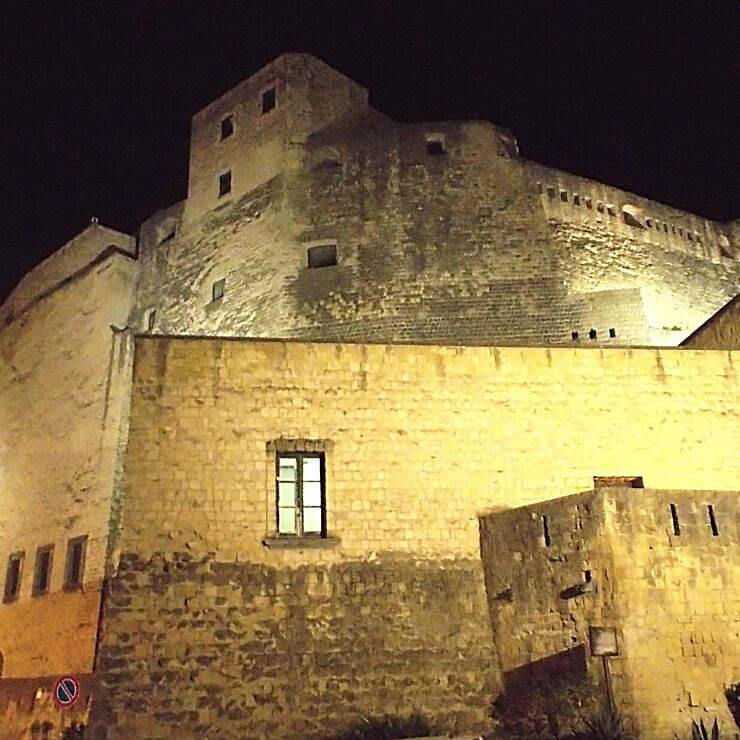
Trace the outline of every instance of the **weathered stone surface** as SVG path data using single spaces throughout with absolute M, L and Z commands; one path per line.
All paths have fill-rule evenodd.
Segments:
M 682 342 L 682 346 L 694 349 L 727 349 L 736 350 L 740 349 L 740 295 L 737 296 Z
M 494 667 L 479 560 L 415 560 L 407 556 L 381 556 L 372 562 L 356 561 L 281 567 L 258 563 L 224 563 L 204 556 L 184 581 L 161 571 L 172 553 L 145 562 L 133 554 L 123 554 L 121 565 L 135 563 L 140 576 L 135 582 L 114 581 L 114 595 L 126 594 L 129 605 L 106 613 L 106 650 L 99 667 L 103 689 L 96 698 L 93 714 L 94 733 L 105 727 L 110 737 L 168 737 L 176 730 L 179 737 L 325 737 L 364 716 L 417 709 L 450 729 L 483 729 L 498 675 Z M 133 656 L 120 637 L 119 624 L 135 621 L 138 647 Z
M 616 704 L 625 716 L 631 716 L 642 738 L 684 737 L 692 720 L 703 718 L 709 726 L 716 716 L 727 733 L 734 725 L 724 694 L 740 673 L 740 585 L 736 568 L 740 493 L 719 491 L 666 491 L 610 487 L 492 514 L 481 520 L 481 547 L 497 658 L 505 676 L 520 680 L 522 675 L 580 645 L 589 656 L 589 627 L 615 627 L 619 654 L 608 659 Z M 590 674 L 603 681 L 602 658 L 586 657 Z M 717 529 L 714 535 L 707 507 L 711 505 Z
M 242 563 L 263 564 L 274 577 L 276 593 L 255 595 L 254 608 L 270 610 L 299 567 L 361 561 L 383 551 L 428 561 L 478 558 L 476 514 L 487 507 L 538 500 L 585 487 L 594 471 L 620 473 L 631 463 L 664 487 L 737 487 L 735 457 L 736 362 L 730 354 L 599 352 L 596 345 L 674 345 L 739 291 L 738 223 L 720 224 L 521 159 L 512 134 L 483 121 L 399 124 L 367 107 L 367 91 L 312 57 L 288 53 L 199 112 L 193 120 L 188 197 L 148 219 L 136 240 L 95 223 L 25 277 L 0 310 L 0 483 L 0 563 L 19 549 L 27 552 L 19 601 L 0 605 L 0 650 L 5 676 L 21 677 L 92 669 L 100 585 L 106 570 L 133 591 L 145 576 L 154 605 L 178 588 L 184 603 L 167 606 L 173 624 L 205 632 L 217 644 L 252 643 L 228 621 L 215 629 L 204 617 L 187 621 L 193 607 L 243 610 L 235 584 Z M 277 439 L 322 444 L 331 461 L 331 526 L 341 536 L 320 550 L 266 550 L 261 540 L 275 533 L 269 471 Z M 122 471 L 132 356 L 129 326 L 136 331 L 189 335 L 458 344 L 590 344 L 594 351 L 360 347 L 252 344 L 243 355 L 221 341 L 182 353 L 164 342 L 141 348 L 138 404 L 153 415 L 136 420 L 126 480 Z M 114 589 L 106 611 L 121 639 L 112 666 L 142 659 L 134 594 Z M 61 594 L 67 539 L 80 533 L 90 536 L 83 592 Z M 55 544 L 50 595 L 33 601 L 30 595 L 35 548 Z M 336 242 L 338 265 L 308 270 L 307 248 Z M 205 722 L 199 707 L 159 709 L 159 723 Z M 255 704 L 221 707 L 236 722 L 259 722 L 270 706 Z M 205 591 L 195 586 L 205 556 L 225 565 L 204 575 Z M 164 662 L 150 668 L 157 681 L 169 681 L 176 669 Z M 232 191 L 218 198 L 218 177 L 230 170 Z M 220 141 L 221 120 L 233 115 L 234 133 Z M 347 597 L 363 597 L 367 583 L 350 581 Z M 200 655 L 196 665 L 217 671 L 216 655 Z M 276 107 L 263 111 L 262 94 L 274 88 Z M 125 706 L 133 713 L 145 700 L 130 695 Z M 156 552 L 164 564 L 156 577 L 149 570 Z M 428 137 L 442 145 L 443 154 L 429 153 Z M 223 279 L 224 294 L 214 299 L 213 284 Z M 78 641 L 61 636 L 77 623 Z M 117 566 L 119 551 L 138 557 Z M 326 581 L 311 585 L 318 600 Z

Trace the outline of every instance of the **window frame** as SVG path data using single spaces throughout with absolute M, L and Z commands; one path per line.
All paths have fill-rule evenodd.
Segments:
M 327 539 L 326 471 L 326 464 L 325 453 L 321 451 L 308 452 L 304 450 L 286 451 L 275 452 L 275 528 L 277 539 Z M 303 463 L 304 459 L 318 459 L 320 467 L 320 487 L 321 497 L 320 501 L 321 521 L 321 527 L 319 532 L 305 532 L 303 527 L 304 509 L 318 507 L 305 507 L 303 503 Z M 295 508 L 296 532 L 280 532 L 280 494 L 279 490 L 280 478 L 280 461 L 284 458 L 293 458 L 297 460 L 296 473 L 296 484 L 295 507 L 281 507 L 284 508 Z
M 45 595 L 50 592 L 51 582 L 53 570 L 54 548 L 54 544 L 48 544 L 37 548 L 35 557 L 32 590 L 32 596 L 37 597 Z M 48 559 L 45 574 L 43 587 L 39 583 L 41 572 L 40 568 L 43 558 L 48 554 Z
M 25 558 L 25 551 L 16 551 L 9 556 L 7 561 L 3 600 L 4 603 L 10 603 L 16 601 L 20 595 L 22 585 L 23 569 Z M 8 586 L 13 562 L 18 562 L 18 573 L 14 591 L 10 594 Z
M 88 535 L 80 535 L 80 536 L 68 539 L 65 563 L 64 582 L 63 589 L 67 591 L 77 590 L 81 589 L 84 581 Z M 77 580 L 73 582 L 70 580 L 71 574 L 72 556 L 74 545 L 81 544 L 80 558 L 77 576 Z

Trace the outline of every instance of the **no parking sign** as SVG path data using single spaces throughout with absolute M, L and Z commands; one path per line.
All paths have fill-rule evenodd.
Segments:
M 78 681 L 71 676 L 63 676 L 57 680 L 54 686 L 53 693 L 54 700 L 60 709 L 65 709 L 71 707 L 79 697 L 80 693 L 80 686 Z

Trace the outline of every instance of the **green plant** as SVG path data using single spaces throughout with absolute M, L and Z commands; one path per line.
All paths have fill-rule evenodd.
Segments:
M 587 737 L 591 740 L 626 740 L 628 736 L 623 719 L 618 712 L 610 709 L 602 712 L 590 718 L 585 719 L 584 723 L 587 729 Z
M 719 740 L 719 727 L 716 717 L 711 730 L 711 736 L 704 723 L 702 718 L 697 725 L 696 720 L 692 720 L 692 740 Z
M 336 740 L 393 740 L 402 738 L 417 737 L 431 734 L 433 730 L 427 721 L 419 714 L 413 714 L 406 716 L 384 715 L 380 717 L 361 718 L 358 722 L 336 738 Z

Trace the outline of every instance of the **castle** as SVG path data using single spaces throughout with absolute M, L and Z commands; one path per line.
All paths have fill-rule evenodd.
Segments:
M 610 654 L 610 698 L 649 739 L 685 733 L 692 717 L 714 716 L 731 723 L 723 691 L 738 679 L 737 493 L 740 483 L 737 364 L 740 222 L 717 223 L 523 159 L 512 134 L 483 121 L 399 124 L 369 107 L 367 91 L 312 56 L 286 53 L 193 116 L 187 199 L 152 215 L 134 237 L 94 223 L 23 278 L 0 310 L 0 556 L 7 564 L 0 618 L 0 718 L 6 737 L 19 737 L 35 723 L 85 720 L 96 737 L 327 737 L 363 715 L 419 711 L 447 730 L 482 732 L 491 726 L 490 703 L 523 668 L 578 647 L 585 672 L 599 682 L 601 664 L 588 638 L 594 628 L 611 629 L 620 648 Z M 49 690 L 63 673 L 80 679 L 84 697 L 64 714 L 54 708 Z

